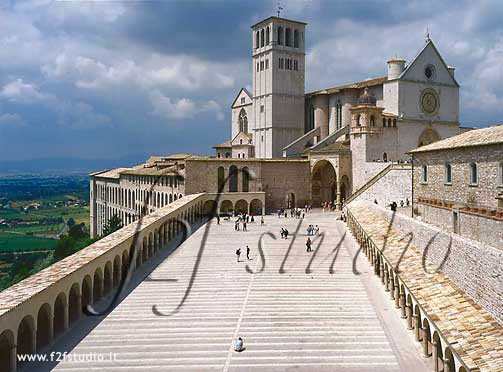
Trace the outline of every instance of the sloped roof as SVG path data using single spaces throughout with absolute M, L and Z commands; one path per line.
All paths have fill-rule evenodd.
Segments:
M 237 95 L 233 101 L 231 105 L 231 108 L 234 107 L 235 104 L 238 98 L 238 97 L 242 94 L 240 93 L 244 91 L 247 96 L 251 99 L 252 99 L 252 95 L 251 94 L 247 89 L 243 87 L 243 88 L 240 89 Z M 245 105 L 250 105 L 251 103 L 247 104 Z
M 106 178 L 113 178 L 117 179 L 120 177 L 120 173 L 127 170 L 132 169 L 130 168 L 116 168 L 114 169 L 113 169 L 91 173 L 90 176 L 96 176 Z
M 384 77 L 379 77 L 362 81 L 352 83 L 333 87 L 320 90 L 308 93 L 305 95 L 311 95 L 330 94 L 339 92 L 345 89 L 358 89 L 382 84 L 387 81 L 387 76 L 382 76 Z
M 398 79 L 402 79 L 406 74 L 412 67 L 427 47 L 431 45 L 431 46 L 434 50 L 438 56 L 440 60 L 446 69 L 449 70 L 449 67 L 445 62 L 435 45 L 431 39 L 428 39 L 423 48 L 419 51 L 410 64 L 408 64 L 404 70 L 398 78 Z M 455 85 L 459 87 L 459 85 L 454 76 L 451 75 L 452 80 L 454 81 Z
M 231 143 L 229 142 L 231 141 L 226 141 L 223 143 L 212 147 L 215 148 L 228 148 L 232 147 Z
M 455 136 L 442 140 L 433 143 L 425 146 L 420 147 L 410 151 L 409 153 L 416 153 L 433 151 L 467 147 L 490 145 L 503 144 L 503 125 L 494 126 L 478 129 L 470 130 Z

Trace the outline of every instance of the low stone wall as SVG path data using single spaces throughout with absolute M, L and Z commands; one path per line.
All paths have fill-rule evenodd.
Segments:
M 372 203 L 368 203 L 369 207 L 380 213 L 389 223 L 392 219 L 392 229 L 408 240 L 410 236 L 406 234 L 412 233 L 411 245 L 417 246 L 423 253 L 427 248 L 426 258 L 438 266 L 445 260 L 441 269 L 458 287 L 493 316 L 499 323 L 503 325 L 503 250 L 498 249 L 460 236 L 440 229 L 436 227 L 397 213 L 393 216 L 392 212 Z
M 411 201 L 412 200 L 411 177 L 411 169 L 391 169 L 390 171 L 378 180 L 360 195 L 353 200 L 353 202 L 360 201 L 368 201 L 373 203 L 376 199 L 379 205 L 384 206 L 388 205 L 394 201 L 399 205 L 401 200 L 405 202 L 407 198 Z M 388 165 L 386 163 L 375 163 L 382 167 L 381 168 L 377 167 L 379 171 L 383 169 L 382 164 Z
M 457 233 L 463 237 L 481 242 L 503 250 L 503 220 L 488 216 L 484 216 L 460 210 L 458 212 Z M 440 207 L 416 202 L 415 205 L 417 207 L 421 221 L 435 225 L 449 232 L 454 232 L 454 214 L 451 208 Z

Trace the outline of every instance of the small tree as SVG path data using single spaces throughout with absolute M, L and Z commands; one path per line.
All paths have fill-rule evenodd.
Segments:
M 109 220 L 105 227 L 104 228 L 103 232 L 102 237 L 104 237 L 122 228 L 122 222 L 118 215 L 114 214 Z

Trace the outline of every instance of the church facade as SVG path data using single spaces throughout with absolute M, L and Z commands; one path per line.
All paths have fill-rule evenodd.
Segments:
M 447 65 L 431 39 L 427 37 L 416 56 L 409 62 L 396 57 L 383 62 L 383 76 L 311 92 L 305 92 L 306 23 L 278 17 L 269 17 L 251 27 L 252 45 L 252 90 L 240 89 L 231 105 L 232 117 L 229 140 L 214 147 L 217 155 L 208 157 L 186 154 L 152 157 L 145 163 L 134 167 L 109 170 L 91 175 L 91 231 L 98 236 L 112 215 L 117 214 L 127 224 L 186 195 L 202 192 L 216 193 L 223 179 L 230 180 L 223 192 L 265 192 L 265 210 L 312 205 L 316 208 L 326 202 L 333 203 L 339 208 L 372 186 L 372 191 L 365 194 L 376 196 L 382 204 L 395 200 L 410 200 L 411 186 L 403 180 L 411 180 L 412 168 L 406 164 L 410 157 L 407 153 L 415 148 L 456 135 L 466 130 L 459 126 L 459 85 L 455 79 L 454 68 Z M 381 192 L 381 188 L 397 184 L 397 179 L 402 183 L 393 194 Z

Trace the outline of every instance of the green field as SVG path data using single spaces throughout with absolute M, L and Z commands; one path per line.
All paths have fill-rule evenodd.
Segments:
M 58 241 L 53 239 L 44 238 L 26 235 L 0 232 L 0 253 L 4 253 L 20 251 L 27 251 L 50 250 L 54 249 Z

